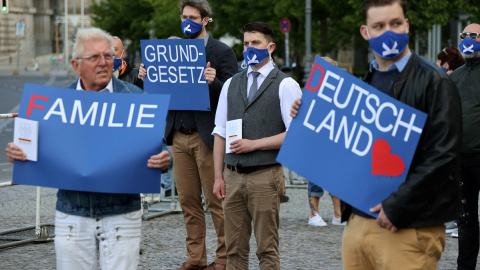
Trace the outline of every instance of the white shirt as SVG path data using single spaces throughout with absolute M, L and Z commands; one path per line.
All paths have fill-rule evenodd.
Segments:
M 108 92 L 113 93 L 113 80 L 111 79 L 107 85 L 104 90 L 108 90 Z M 83 89 L 80 81 L 82 79 L 79 79 L 77 83 L 76 91 L 77 90 L 86 90 L 84 89 Z M 103 91 L 101 90 L 97 92 Z
M 300 98 L 302 94 L 300 86 L 296 81 L 289 77 L 287 77 L 280 82 L 279 89 L 279 95 L 282 119 L 286 128 L 288 128 L 292 119 L 290 116 L 290 109 L 295 99 Z M 230 84 L 232 78 L 229 78 L 224 84 L 221 91 L 217 108 L 215 119 L 215 127 L 211 135 L 217 134 L 225 139 L 226 133 L 226 127 L 228 107 L 227 98 Z M 257 79 L 258 89 L 268 75 L 274 68 L 274 67 L 270 60 L 268 63 L 259 70 L 260 74 Z M 247 76 L 247 96 L 253 81 L 252 71 L 251 67 L 248 67 Z

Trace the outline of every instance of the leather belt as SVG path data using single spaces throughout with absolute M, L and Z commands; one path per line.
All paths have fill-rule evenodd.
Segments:
M 196 128 L 189 129 L 182 127 L 180 127 L 180 129 L 178 131 L 183 134 L 187 135 L 191 135 L 199 130 Z
M 232 171 L 237 172 L 241 174 L 247 174 L 252 173 L 256 171 L 266 169 L 275 166 L 280 165 L 278 164 L 273 164 L 265 165 L 253 166 L 245 167 L 238 165 L 240 166 L 234 166 L 227 164 L 226 163 L 226 168 Z

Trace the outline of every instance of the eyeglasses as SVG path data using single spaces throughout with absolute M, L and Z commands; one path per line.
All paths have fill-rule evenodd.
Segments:
M 464 38 L 468 37 L 473 40 L 476 40 L 479 36 L 480 34 L 478 33 L 466 33 L 464 32 L 459 34 L 461 40 L 462 39 L 466 39 Z
M 195 21 L 201 17 L 197 16 L 192 16 L 180 15 L 180 19 L 183 21 L 185 21 L 187 18 L 193 21 Z
M 101 58 L 102 55 L 100 54 L 93 54 L 95 55 L 79 57 L 76 59 L 85 59 L 89 61 L 90 62 L 94 63 L 98 62 Z M 103 55 L 104 60 L 105 58 L 105 61 L 110 61 L 114 59 L 113 54 L 106 53 L 104 54 Z

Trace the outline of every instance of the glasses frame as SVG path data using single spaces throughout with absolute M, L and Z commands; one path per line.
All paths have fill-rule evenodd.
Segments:
M 202 18 L 201 16 L 191 16 L 181 15 L 179 16 L 181 20 L 181 21 L 185 21 L 187 18 L 193 21 L 195 21 Z
M 479 38 L 480 36 L 480 34 L 478 33 L 473 32 L 469 33 L 465 32 L 463 32 L 459 34 L 460 39 L 462 39 L 462 40 L 466 38 L 467 37 L 468 37 L 473 40 L 475 40 Z M 472 33 L 473 34 L 477 36 L 474 38 L 471 37 Z
M 87 60 L 92 63 L 96 63 L 99 62 L 102 57 L 102 55 L 106 62 L 107 61 L 113 61 L 115 58 L 114 54 L 105 53 L 103 54 L 95 54 L 88 56 L 78 57 L 75 59 L 82 60 Z

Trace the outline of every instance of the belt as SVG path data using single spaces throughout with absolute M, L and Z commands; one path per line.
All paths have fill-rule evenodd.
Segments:
M 178 131 L 183 134 L 187 135 L 191 135 L 199 130 L 197 128 L 193 128 L 189 129 L 182 127 L 180 127 L 180 129 Z
M 253 166 L 245 167 L 238 165 L 240 166 L 234 166 L 227 164 L 226 163 L 226 168 L 232 171 L 237 172 L 241 174 L 247 174 L 252 173 L 256 171 L 266 169 L 275 166 L 280 165 L 278 164 L 273 164 L 265 165 Z

